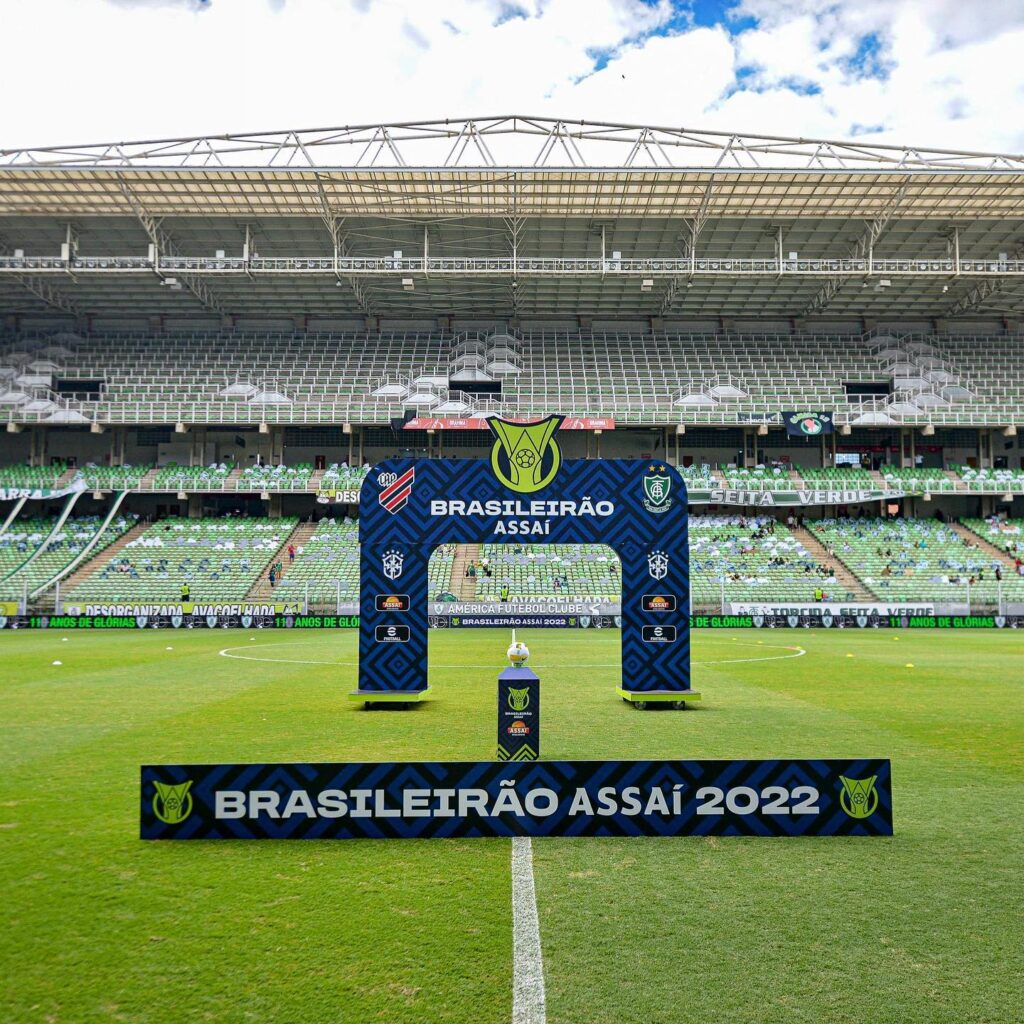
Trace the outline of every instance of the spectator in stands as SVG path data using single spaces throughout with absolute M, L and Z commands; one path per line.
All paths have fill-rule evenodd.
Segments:
M 288 549 L 289 562 L 291 563 L 295 561 L 296 550 L 293 544 L 289 544 Z
M 190 587 L 188 582 L 183 582 L 180 589 L 181 601 L 184 603 L 190 601 Z
M 504 603 L 504 602 L 508 602 L 510 594 L 510 589 L 508 583 L 503 583 L 500 590 L 500 601 Z
M 269 574 L 269 583 L 272 589 L 275 585 L 276 581 L 276 571 L 274 566 L 271 566 Z

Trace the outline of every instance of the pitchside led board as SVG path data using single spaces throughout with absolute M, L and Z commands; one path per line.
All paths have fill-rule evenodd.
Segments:
M 493 418 L 488 421 L 494 440 L 489 459 L 389 460 L 370 471 L 360 493 L 361 589 L 359 685 L 352 697 L 365 702 L 416 702 L 428 694 L 428 561 L 433 550 L 441 544 L 604 544 L 615 550 L 621 562 L 621 698 L 642 705 L 657 701 L 685 702 L 700 697 L 690 686 L 689 591 L 686 488 L 680 475 L 663 460 L 563 460 L 556 435 L 563 418 L 555 414 L 537 422 L 519 423 Z M 528 599 L 512 583 L 509 600 Z M 500 592 L 501 568 L 495 565 L 495 588 Z

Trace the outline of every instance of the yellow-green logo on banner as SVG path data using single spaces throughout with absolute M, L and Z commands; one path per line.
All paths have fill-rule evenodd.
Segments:
M 154 813 L 159 820 L 167 824 L 177 824 L 185 820 L 191 813 L 193 806 L 192 796 L 189 792 L 192 782 L 190 780 L 180 784 L 172 785 L 154 781 L 155 793 L 152 804 Z
M 553 481 L 561 465 L 561 453 L 554 436 L 565 417 L 553 415 L 543 420 L 531 423 L 514 423 L 495 417 L 488 419 L 488 426 L 496 438 L 491 453 L 491 466 L 496 477 L 507 488 L 519 493 L 531 493 L 541 490 Z
M 877 809 L 879 798 L 875 785 L 877 776 L 872 776 L 866 779 L 855 779 L 839 776 L 843 788 L 840 794 L 840 803 L 845 813 L 852 818 L 859 819 L 868 818 Z

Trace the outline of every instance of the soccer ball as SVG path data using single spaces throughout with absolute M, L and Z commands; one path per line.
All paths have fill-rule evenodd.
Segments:
M 512 665 L 518 667 L 524 665 L 529 657 L 529 650 L 526 644 L 520 641 L 514 641 L 509 647 L 507 651 L 507 658 Z

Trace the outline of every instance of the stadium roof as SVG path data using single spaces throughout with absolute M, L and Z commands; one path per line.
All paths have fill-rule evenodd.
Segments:
M 1024 311 L 1024 156 L 552 119 L 506 115 L 498 117 L 0 151 L 0 310 L 26 312 L 65 307 L 76 314 L 201 310 L 248 315 L 316 313 L 405 316 L 442 313 L 730 316 L 1006 316 Z

